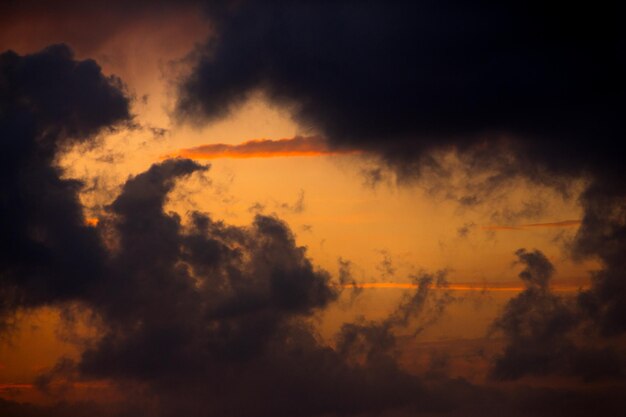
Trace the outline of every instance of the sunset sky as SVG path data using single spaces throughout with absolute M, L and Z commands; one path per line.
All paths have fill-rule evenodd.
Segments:
M 557 2 L 519 2 L 497 5 L 487 2 L 158 1 L 10 1 L 0 3 L 0 382 L 0 416 L 192 416 L 617 416 L 626 406 L 626 174 L 623 160 L 626 41 L 620 16 L 610 5 L 578 6 Z

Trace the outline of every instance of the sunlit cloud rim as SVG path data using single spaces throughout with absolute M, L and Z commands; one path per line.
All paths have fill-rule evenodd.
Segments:
M 177 158 L 175 157 L 194 159 L 210 159 L 231 158 L 235 159 L 256 158 L 287 157 L 320 156 L 337 155 L 358 154 L 363 152 L 355 149 L 337 149 L 329 147 L 326 140 L 319 136 L 295 136 L 295 137 L 275 140 L 269 139 L 260 139 L 250 140 L 236 145 L 220 143 L 207 144 L 194 147 L 181 149 L 173 153 L 163 155 L 161 159 Z

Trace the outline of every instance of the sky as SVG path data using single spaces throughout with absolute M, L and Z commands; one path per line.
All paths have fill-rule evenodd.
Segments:
M 626 406 L 626 187 L 622 153 L 625 50 L 623 26 L 613 4 L 579 6 L 563 2 L 436 2 L 208 1 L 3 1 L 0 11 L 0 416 L 253 416 L 572 416 L 615 415 Z

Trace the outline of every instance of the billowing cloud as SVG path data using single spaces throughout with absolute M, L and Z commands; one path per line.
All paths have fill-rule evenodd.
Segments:
M 369 2 L 362 4 L 347 2 L 262 2 L 252 1 L 232 2 L 229 7 L 207 7 L 219 33 L 198 54 L 193 74 L 181 84 L 178 110 L 181 116 L 211 119 L 225 115 L 258 88 L 276 103 L 288 105 L 301 125 L 318 129 L 336 146 L 376 150 L 397 164 L 412 163 L 426 150 L 447 146 L 469 149 L 493 138 L 518 138 L 515 147 L 526 164 L 535 160 L 556 171 L 572 173 L 579 168 L 597 167 L 602 158 L 605 169 L 620 169 L 619 159 L 611 151 L 613 142 L 624 133 L 618 108 L 622 93 L 618 88 L 623 62 L 619 53 L 619 24 L 610 8 L 547 7 L 542 3 L 496 5 L 482 2 L 469 9 L 457 1 L 406 3 Z M 580 23 L 589 29 L 580 33 Z
M 589 337 L 582 338 L 579 328 L 589 318 L 572 299 L 567 299 L 553 294 L 550 282 L 554 273 L 554 267 L 541 251 L 528 251 L 521 249 L 515 253 L 524 267 L 519 276 L 526 286 L 525 290 L 508 302 L 501 317 L 494 322 L 493 329 L 502 332 L 507 340 L 507 345 L 502 355 L 496 359 L 492 372 L 493 376 L 498 379 L 516 379 L 528 375 L 576 375 L 588 380 L 603 378 L 624 378 L 620 355 L 607 346 L 600 347 L 598 340 Z
M 0 55 L 0 136 L 2 151 L 0 158 L 1 193 L 0 216 L 0 321 L 17 308 L 38 306 L 82 296 L 89 281 L 102 279 L 102 264 L 104 249 L 95 230 L 86 226 L 77 194 L 81 185 L 78 181 L 61 179 L 62 171 L 53 162 L 57 152 L 74 144 L 92 140 L 92 136 L 117 124 L 130 120 L 127 98 L 120 80 L 114 77 L 105 77 L 94 60 L 78 61 L 73 59 L 71 50 L 63 45 L 55 45 L 33 55 L 21 56 L 9 51 Z
M 308 320 L 336 299 L 339 289 L 330 284 L 330 275 L 312 264 L 285 223 L 274 217 L 257 215 L 249 227 L 230 226 L 195 211 L 187 222 L 164 209 L 166 198 L 177 182 L 209 168 L 188 159 L 168 159 L 127 180 L 117 198 L 107 207 L 98 222 L 85 220 L 78 200 L 79 182 L 61 179 L 62 172 L 54 164 L 55 156 L 71 145 L 92 140 L 98 132 L 129 121 L 128 100 L 118 79 L 104 76 L 94 61 L 75 61 L 68 47 L 59 45 L 25 57 L 9 52 L 0 56 L 2 103 L 1 126 L 3 145 L 3 185 L 0 287 L 1 319 L 9 319 L 16 311 L 48 306 L 78 305 L 99 318 L 99 337 L 84 345 L 79 359 L 63 359 L 35 382 L 39 389 L 107 381 L 141 389 L 148 398 L 125 398 L 126 407 L 109 409 L 92 403 L 46 407 L 0 400 L 2 415 L 110 415 L 145 414 L 158 416 L 223 414 L 269 416 L 292 415 L 350 414 L 398 409 L 427 410 L 448 408 L 439 399 L 429 397 L 419 378 L 400 369 L 393 359 L 393 327 L 408 326 L 411 320 L 423 319 L 422 327 L 441 316 L 446 299 L 439 296 L 429 302 L 431 276 L 421 277 L 419 287 L 384 324 L 364 323 L 342 329 L 339 350 L 322 343 Z M 384 339 L 359 337 L 378 328 L 385 333 Z M 358 357 L 363 350 L 378 352 L 363 363 Z
M 310 321 L 337 299 L 339 290 L 328 273 L 314 266 L 285 223 L 276 217 L 257 215 L 249 226 L 230 226 L 203 213 L 190 213 L 189 222 L 163 209 L 169 192 L 181 181 L 209 168 L 189 159 L 168 159 L 130 178 L 97 222 L 84 218 L 78 199 L 79 181 L 65 180 L 54 162 L 60 152 L 130 120 L 129 99 L 119 78 L 104 76 L 95 61 L 76 61 L 68 47 L 54 46 L 26 57 L 10 52 L 0 55 L 0 138 L 3 150 L 0 167 L 0 319 L 7 319 L 18 310 L 75 303 L 100 318 L 100 335 L 73 361 L 65 361 L 38 380 L 42 388 L 58 379 L 104 380 L 135 389 L 120 410 L 89 403 L 45 407 L 0 400 L 1 415 L 308 416 L 331 415 L 559 415 L 618 414 L 624 407 L 623 382 L 601 390 L 522 388 L 504 391 L 441 375 L 428 379 L 402 369 L 396 356 L 397 330 L 415 334 L 440 318 L 452 298 L 443 273 L 416 276 L 410 291 L 390 316 L 375 322 L 360 320 L 345 324 L 331 345 L 321 341 Z M 271 101 L 290 107 L 297 121 L 327 137 L 328 151 L 351 149 L 377 153 L 403 176 L 417 176 L 432 150 L 453 149 L 465 155 L 475 172 L 495 168 L 503 171 L 493 182 L 518 174 L 549 185 L 554 178 L 586 176 L 590 184 L 581 198 L 584 213 L 573 249 L 579 257 L 598 257 L 603 265 L 590 287 L 574 299 L 556 296 L 550 287 L 554 267 L 541 252 L 519 250 L 524 289 L 506 305 L 493 327 L 505 337 L 506 348 L 495 360 L 492 375 L 499 380 L 548 375 L 608 380 L 622 378 L 623 353 L 613 338 L 626 330 L 624 165 L 615 144 L 623 139 L 621 74 L 623 70 L 617 12 L 546 6 L 542 3 L 464 6 L 455 2 L 390 3 L 268 2 L 206 3 L 216 35 L 194 52 L 195 68 L 180 86 L 177 111 L 181 118 L 212 120 L 225 115 L 260 88 Z M 254 148 L 281 152 L 297 143 L 316 140 L 301 138 L 208 149 L 212 152 L 251 153 Z M 341 284 L 355 287 L 346 263 L 339 279 Z
M 207 9 L 218 33 L 196 54 L 194 71 L 181 82 L 177 110 L 181 119 L 210 121 L 225 116 L 260 88 L 272 102 L 285 106 L 302 126 L 311 127 L 328 139 L 330 146 L 375 152 L 404 178 L 415 178 L 426 172 L 447 175 L 432 152 L 456 151 L 471 175 L 494 172 L 480 187 L 488 190 L 509 179 L 522 177 L 563 190 L 570 180 L 583 178 L 589 183 L 580 200 L 584 213 L 572 247 L 575 256 L 598 258 L 603 269 L 595 273 L 592 288 L 580 295 L 579 302 L 597 321 L 599 330 L 609 337 L 626 332 L 626 267 L 623 254 L 626 249 L 626 167 L 618 148 L 626 134 L 622 113 L 624 60 L 623 55 L 624 33 L 614 5 L 595 7 L 534 2 L 497 4 L 482 1 L 469 7 L 457 1 L 395 2 L 271 2 L 241 1 L 225 7 Z

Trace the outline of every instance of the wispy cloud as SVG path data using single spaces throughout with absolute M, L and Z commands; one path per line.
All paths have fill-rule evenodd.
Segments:
M 524 290 L 525 286 L 514 284 L 508 284 L 499 285 L 495 284 L 473 283 L 460 283 L 456 284 L 449 284 L 444 287 L 439 287 L 432 285 L 430 289 L 438 289 L 450 291 L 468 291 L 491 292 L 520 292 Z M 367 282 L 365 283 L 352 283 L 340 285 L 344 288 L 373 289 L 414 289 L 418 287 L 418 284 L 405 282 Z M 585 287 L 580 285 L 559 284 L 555 284 L 550 288 L 556 292 L 576 292 Z
M 522 227 L 531 228 L 538 228 L 571 227 L 576 227 L 581 224 L 581 220 L 566 220 L 564 221 L 548 223 L 540 223 L 523 225 Z
M 107 381 L 97 381 L 65 381 L 64 384 L 69 387 L 81 389 L 101 389 L 110 388 L 111 384 Z M 31 383 L 0 383 L 0 393 L 6 391 L 25 390 L 29 390 L 36 389 L 39 387 L 35 384 Z
M 524 230 L 536 228 L 558 228 L 577 227 L 581 224 L 581 220 L 566 220 L 564 221 L 553 222 L 543 223 L 539 223 L 519 225 L 488 225 L 482 226 L 482 230 L 502 230 L 506 231 L 515 230 Z
M 194 159 L 241 158 L 257 158 L 280 157 L 307 156 L 316 156 L 358 153 L 360 151 L 348 149 L 331 149 L 324 138 L 317 136 L 297 136 L 292 138 L 287 138 L 276 140 L 267 139 L 251 140 L 235 145 L 219 143 L 202 145 L 196 147 L 181 149 L 171 154 L 164 155 L 163 159 L 174 157 L 180 157 Z

